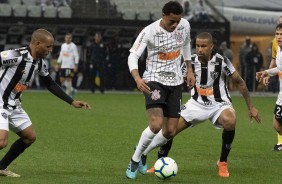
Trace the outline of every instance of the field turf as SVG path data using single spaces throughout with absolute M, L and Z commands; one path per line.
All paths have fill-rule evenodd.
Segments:
M 184 131 L 175 138 L 173 146 L 169 156 L 176 160 L 180 171 L 175 178 L 165 181 L 160 180 L 153 174 L 143 176 L 139 173 L 136 180 L 128 180 L 125 176 L 125 170 L 142 131 L 147 125 L 143 94 L 102 94 L 79 93 L 76 98 L 88 101 L 92 105 L 92 110 L 75 109 L 51 94 L 44 92 L 26 92 L 22 98 L 24 109 L 28 112 L 37 133 L 37 141 L 10 165 L 9 169 L 22 176 L 18 178 L 8 178 L 0 177 L 0 184 L 86 184 L 90 183 L 97 184 L 126 184 L 131 183 L 138 184 L 169 183 L 202 184 L 218 184 L 223 183 L 236 184 L 241 183 L 276 184 L 281 182 L 280 174 L 282 152 L 271 151 L 278 138 L 272 127 L 272 118 L 276 97 L 252 97 L 254 104 L 260 111 L 263 122 L 259 125 L 248 119 L 246 106 L 242 96 L 233 96 L 233 102 L 237 117 L 236 135 L 228 161 L 229 166 L 230 178 L 224 179 L 218 177 L 216 163 L 219 157 L 221 145 L 221 130 L 217 130 L 208 122 Z M 152 165 L 156 158 L 156 150 L 148 155 L 148 165 Z M 8 148 L 17 138 L 15 134 L 10 132 Z M 0 151 L 1 158 L 7 150 L 7 148 Z M 188 94 L 184 94 L 184 101 L 188 99 Z

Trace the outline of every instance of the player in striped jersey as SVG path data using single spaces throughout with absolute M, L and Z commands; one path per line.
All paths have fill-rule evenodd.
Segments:
M 230 61 L 226 58 L 217 53 L 213 52 L 213 45 L 212 41 L 213 39 L 210 33 L 202 32 L 196 36 L 196 51 L 197 55 L 192 55 L 192 66 L 196 77 L 196 81 L 195 85 L 191 91 L 191 97 L 182 109 L 181 114 L 177 127 L 176 134 L 180 133 L 183 130 L 191 126 L 192 127 L 207 120 L 210 120 L 216 128 L 223 128 L 222 137 L 222 148 L 220 158 L 217 163 L 219 169 L 218 173 L 220 177 L 229 177 L 229 173 L 227 167 L 227 160 L 235 134 L 236 117 L 226 83 L 226 77 L 229 77 L 235 81 L 238 86 L 240 92 L 244 98 L 249 112 L 248 113 L 249 117 L 254 119 L 259 123 L 261 122 L 259 114 L 257 110 L 252 104 L 248 90 L 244 81 L 235 69 Z M 143 153 L 146 155 L 153 149 L 160 145 L 162 145 L 166 142 L 156 138 L 160 135 L 157 134 L 150 145 Z M 169 150 L 164 150 L 168 153 Z
M 19 177 L 20 175 L 14 173 L 7 169 L 10 164 L 14 160 L 30 146 L 35 141 L 36 137 L 35 131 L 32 126 L 32 122 L 27 114 L 21 106 L 21 102 L 20 98 L 22 94 L 28 87 L 32 78 L 36 73 L 40 75 L 48 90 L 58 97 L 76 108 L 82 108 L 89 109 L 90 105 L 83 101 L 76 101 L 71 98 L 53 81 L 48 72 L 44 59 L 52 50 L 54 39 L 51 33 L 44 29 L 38 29 L 33 32 L 29 46 L 21 48 L 4 51 L 0 53 L 0 115 L 0 150 L 7 146 L 8 142 L 8 133 L 10 129 L 16 133 L 20 138 L 14 142 L 9 150 L 0 161 L 0 176 Z
M 129 69 L 137 85 L 138 89 L 144 93 L 148 118 L 149 126 L 143 131 L 138 144 L 133 155 L 126 171 L 126 176 L 131 179 L 136 179 L 138 171 L 145 175 L 147 168 L 146 161 L 146 157 L 142 155 L 143 151 L 149 146 L 153 138 L 160 130 L 163 126 L 163 130 L 159 138 L 166 141 L 174 135 L 179 117 L 181 103 L 183 78 L 182 74 L 181 61 L 182 54 L 188 67 L 187 82 L 190 86 L 194 85 L 195 80 L 190 62 L 191 58 L 190 39 L 190 25 L 188 21 L 182 18 L 183 8 L 177 1 L 171 1 L 166 3 L 162 9 L 163 17 L 144 28 L 138 36 L 130 50 L 130 54 L 128 60 Z M 138 60 L 147 46 L 148 56 L 146 62 L 146 69 L 143 75 L 143 78 L 140 77 L 138 70 Z
M 282 23 L 281 23 L 276 26 L 275 35 L 275 41 L 277 44 L 276 48 L 271 48 L 276 50 L 276 54 L 275 58 L 276 63 L 276 67 L 263 71 L 259 72 L 256 73 L 256 77 L 259 82 L 263 82 L 263 84 L 268 85 L 268 82 L 269 76 L 274 76 L 278 75 L 280 83 L 280 89 L 276 103 L 275 110 L 274 108 L 273 122 L 273 126 L 279 135 L 280 138 L 282 138 L 282 89 L 282 71 L 281 73 L 282 67 Z M 281 147 L 278 143 L 277 147 L 274 147 L 274 150 L 278 151 L 282 151 L 282 145 Z

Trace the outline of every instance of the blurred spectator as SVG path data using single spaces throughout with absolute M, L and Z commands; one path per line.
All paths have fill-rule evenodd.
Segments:
M 249 36 L 246 36 L 245 41 L 241 47 L 240 50 L 239 58 L 240 64 L 240 74 L 242 78 L 246 81 L 246 57 L 247 53 L 249 53 L 250 52 L 252 47 L 251 42 L 251 40 Z
M 192 10 L 190 6 L 191 4 L 189 0 L 184 1 L 184 5 L 183 3 L 184 9 L 183 7 L 184 11 L 184 16 L 182 17 L 189 21 L 193 21 L 194 16 L 192 12 Z
M 256 72 L 258 72 L 262 70 L 263 62 L 263 57 L 256 44 L 255 43 L 252 47 L 251 51 L 247 53 L 246 58 L 246 67 L 247 71 L 246 78 L 246 84 L 248 88 L 249 91 L 256 91 L 258 84 L 258 83 L 255 78 Z
M 209 7 L 204 4 L 204 0 L 198 0 L 194 7 L 193 6 L 192 12 L 195 17 L 195 21 L 200 22 L 210 22 L 211 20 L 210 21 L 211 12 Z
M 105 76 L 105 84 L 107 88 L 112 90 L 117 88 L 116 80 L 117 72 L 117 68 L 121 63 L 121 45 L 117 43 L 117 42 L 114 38 L 110 40 L 108 47 L 108 58 L 106 66 L 106 72 L 104 73 L 108 74 Z
M 225 41 L 221 43 L 219 49 L 223 56 L 227 57 L 232 63 L 233 57 L 233 55 L 232 50 L 227 47 L 227 43 Z
M 90 89 L 93 94 L 95 91 L 95 89 L 97 86 L 102 94 L 104 93 L 104 76 L 105 64 L 107 55 L 106 52 L 106 48 L 104 44 L 102 42 L 102 36 L 100 32 L 96 32 L 95 34 L 94 41 L 91 45 L 90 48 L 90 67 L 89 65 L 90 73 Z

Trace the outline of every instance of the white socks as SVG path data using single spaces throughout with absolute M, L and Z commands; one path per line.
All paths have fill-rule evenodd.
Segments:
M 153 139 L 156 135 L 157 134 L 155 134 L 150 130 L 149 125 L 142 133 L 138 144 L 134 153 L 132 157 L 132 160 L 136 162 L 139 162 L 141 158 L 141 156 L 145 149 L 149 146 Z
M 145 155 L 146 155 L 152 150 L 157 147 L 164 145 L 169 139 L 168 139 L 163 136 L 162 129 L 158 132 L 158 133 L 153 139 L 151 143 L 143 153 Z

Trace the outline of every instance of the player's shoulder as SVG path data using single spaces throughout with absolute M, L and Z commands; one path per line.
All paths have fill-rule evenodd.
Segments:
M 180 27 L 181 25 L 186 28 L 190 28 L 190 24 L 188 20 L 184 18 L 181 18 L 181 19 L 179 23 Z

